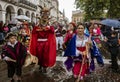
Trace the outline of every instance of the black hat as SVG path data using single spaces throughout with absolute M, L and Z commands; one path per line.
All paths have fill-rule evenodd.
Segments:
M 5 38 L 6 39 L 8 39 L 13 36 L 17 37 L 17 34 L 11 32 L 7 34 Z

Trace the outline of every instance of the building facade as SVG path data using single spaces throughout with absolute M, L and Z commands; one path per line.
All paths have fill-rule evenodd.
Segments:
M 38 5 L 44 6 L 45 4 L 47 7 L 51 7 L 54 6 L 51 12 L 51 16 L 54 16 L 57 20 L 58 14 L 58 10 L 59 12 L 58 7 L 58 0 L 0 0 L 0 21 L 3 21 L 5 24 L 5 22 L 9 22 L 13 20 L 14 20 L 15 17 L 19 15 L 24 15 L 30 18 L 30 22 L 37 22 L 37 17 L 40 16 L 40 10 L 41 10 Z
M 72 21 L 76 23 L 77 23 L 81 22 L 82 23 L 84 19 L 83 17 L 85 16 L 83 16 L 84 14 L 82 11 L 78 10 L 75 11 L 72 11 Z

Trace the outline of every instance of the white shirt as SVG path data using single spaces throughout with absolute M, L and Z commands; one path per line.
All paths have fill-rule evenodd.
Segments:
M 14 41 L 16 42 L 14 44 L 12 44 L 9 42 L 6 44 L 11 46 L 14 47 L 17 43 L 19 41 Z
M 86 46 L 86 42 L 88 42 L 88 38 L 90 38 L 84 35 L 83 39 L 82 39 L 77 36 L 76 38 L 76 56 L 79 56 L 79 54 L 83 53 L 81 52 L 77 49 L 77 47 L 85 47 Z

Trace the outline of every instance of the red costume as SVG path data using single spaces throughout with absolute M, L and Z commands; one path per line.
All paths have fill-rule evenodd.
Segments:
M 66 35 L 64 39 L 64 43 L 67 43 L 69 40 L 70 42 L 70 39 L 74 36 L 72 35 L 76 34 L 76 32 L 70 33 L 70 31 L 68 30 Z
M 41 27 L 37 26 L 36 25 L 33 29 L 31 37 L 30 46 L 30 53 L 38 57 L 39 61 L 39 65 L 43 67 L 50 67 L 54 65 L 56 61 L 56 42 L 54 32 L 54 27 L 52 26 L 47 26 L 42 29 Z
M 71 24 L 73 27 L 72 31 L 71 29 L 67 31 L 66 35 L 64 39 L 64 43 L 67 44 L 73 36 L 73 35 L 77 33 L 76 30 L 76 24 L 72 22 L 68 23 Z M 70 29 L 70 26 L 69 27 Z

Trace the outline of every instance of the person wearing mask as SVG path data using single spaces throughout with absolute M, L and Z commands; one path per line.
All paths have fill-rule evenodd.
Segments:
M 56 30 L 55 29 L 56 39 L 56 47 L 57 51 L 62 50 L 63 39 L 63 35 L 62 32 L 63 26 L 59 24 L 58 25 L 58 26 Z
M 41 18 L 39 24 L 39 26 L 35 26 L 32 31 L 30 39 L 30 44 L 29 48 L 30 46 L 29 50 L 30 48 L 30 53 L 38 58 L 38 63 L 40 72 L 45 73 L 47 73 L 47 68 L 50 67 L 54 66 L 54 65 L 56 61 L 56 41 L 55 36 L 54 27 L 49 25 L 49 19 L 50 11 L 52 7 L 50 8 L 48 8 L 40 6 L 41 10 L 42 8 L 41 13 Z

